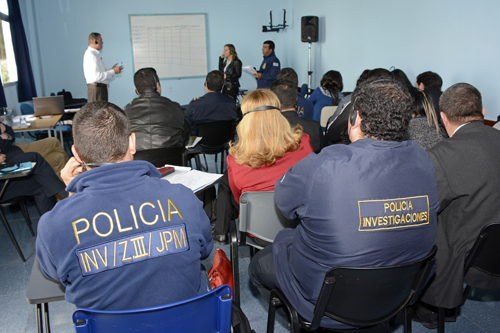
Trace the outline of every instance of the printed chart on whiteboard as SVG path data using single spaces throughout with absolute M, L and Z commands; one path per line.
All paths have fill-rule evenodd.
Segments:
M 206 14 L 187 14 L 173 15 L 129 15 L 133 54 L 134 72 L 145 67 L 154 67 L 161 79 L 173 79 L 195 77 L 205 77 L 208 71 L 207 62 L 206 21 Z

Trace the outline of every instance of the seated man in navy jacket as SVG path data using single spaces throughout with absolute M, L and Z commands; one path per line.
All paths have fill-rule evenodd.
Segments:
M 223 74 L 219 70 L 215 70 L 207 74 L 205 84 L 205 88 L 207 92 L 204 96 L 195 98 L 190 102 L 187 108 L 186 116 L 192 127 L 192 133 L 194 136 L 196 124 L 207 123 L 219 121 L 232 120 L 236 119 L 237 115 L 235 100 L 227 95 L 223 95 L 221 92 L 224 82 Z
M 295 104 L 295 110 L 299 116 L 309 119 L 313 119 L 313 111 L 314 107 L 312 102 L 303 97 L 297 90 L 298 84 L 298 78 L 297 74 L 294 69 L 290 68 L 284 68 L 279 71 L 277 75 L 277 79 L 285 79 L 291 81 L 294 85 L 297 96 L 297 100 Z
M 179 301 L 194 297 L 207 291 L 206 280 L 200 270 L 200 260 L 209 256 L 213 246 L 210 224 L 201 203 L 189 188 L 160 179 L 162 174 L 147 161 L 132 161 L 135 150 L 135 134 L 130 132 L 130 123 L 123 110 L 113 104 L 105 102 L 94 102 L 86 105 L 75 116 L 73 129 L 74 145 L 72 149 L 73 155 L 62 172 L 67 188 L 73 195 L 57 204 L 50 213 L 45 214 L 39 221 L 36 251 L 40 266 L 45 275 L 62 282 L 66 286 L 65 299 L 81 307 L 104 310 L 124 310 L 155 306 Z
M 427 153 L 413 141 L 401 141 L 411 116 L 411 96 L 402 84 L 391 79 L 375 79 L 358 86 L 353 94 L 353 110 L 350 117 L 349 128 L 350 145 L 336 145 L 325 147 L 320 154 L 311 154 L 291 168 L 275 185 L 275 199 L 277 205 L 288 219 L 299 218 L 300 222 L 296 229 L 286 229 L 279 232 L 272 245 L 265 248 L 253 257 L 249 269 L 251 280 L 268 299 L 271 288 L 280 289 L 300 315 L 310 322 L 313 317 L 313 311 L 326 273 L 330 268 L 343 266 L 360 267 L 389 266 L 413 261 L 422 258 L 428 254 L 436 242 L 437 211 L 439 206 L 436 179 L 433 164 Z M 325 316 L 320 326 L 337 329 L 350 328 Z

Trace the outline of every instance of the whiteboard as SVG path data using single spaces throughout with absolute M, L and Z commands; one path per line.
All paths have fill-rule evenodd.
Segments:
M 206 30 L 206 14 L 157 14 L 153 15 L 129 15 L 133 56 L 134 72 L 145 67 L 151 67 L 155 68 L 160 79 L 174 79 L 200 77 L 206 77 L 208 72 Z

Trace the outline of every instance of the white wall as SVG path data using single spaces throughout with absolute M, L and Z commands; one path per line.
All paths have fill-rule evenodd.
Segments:
M 444 89 L 457 82 L 473 83 L 482 93 L 487 119 L 495 119 L 500 112 L 500 102 L 496 77 L 500 77 L 500 67 L 495 65 L 500 54 L 497 34 L 500 29 L 500 22 L 496 15 L 500 10 L 500 2 L 493 0 L 470 1 L 460 0 L 377 0 L 317 0 L 313 1 L 289 0 L 257 0 L 253 1 L 191 0 L 180 1 L 166 0 L 79 1 L 65 0 L 20 0 L 28 36 L 38 95 L 46 95 L 64 88 L 72 92 L 75 98 L 86 97 L 86 87 L 82 67 L 83 54 L 87 46 L 87 35 L 93 31 L 101 32 L 105 43 L 102 56 L 107 67 L 123 60 L 126 70 L 111 81 L 110 100 L 122 107 L 135 97 L 133 82 L 132 55 L 128 14 L 207 13 L 208 57 L 210 69 L 215 69 L 224 44 L 233 42 L 244 65 L 259 66 L 262 59 L 261 48 L 263 40 L 272 39 L 276 41 L 276 52 L 283 66 L 296 68 L 301 83 L 307 82 L 308 51 L 307 44 L 300 42 L 300 17 L 313 14 L 320 17 L 320 42 L 312 44 L 313 88 L 318 85 L 323 73 L 331 69 L 339 70 L 343 74 L 345 90 L 352 91 L 361 72 L 367 68 L 395 66 L 405 71 L 412 82 L 419 73 L 430 70 L 440 73 L 444 82 Z M 203 94 L 203 79 L 184 79 L 180 80 L 161 80 L 163 95 L 185 105 L 192 98 Z M 282 9 L 286 9 L 289 28 L 279 33 L 261 33 L 261 27 L 269 24 L 269 11 L 273 10 L 275 24 L 282 22 Z M 253 89 L 257 86 L 253 77 L 245 72 L 241 80 L 242 88 Z
M 42 77 L 41 87 L 37 88 L 39 93 L 45 95 L 65 89 L 71 91 L 75 98 L 86 97 L 86 85 L 82 69 L 83 55 L 88 45 L 87 39 L 90 32 L 96 31 L 102 34 L 104 45 L 101 55 L 106 66 L 110 68 L 114 63 L 123 62 L 125 70 L 110 81 L 109 100 L 122 107 L 136 97 L 133 82 L 133 73 L 132 50 L 128 14 L 144 14 L 207 13 L 208 59 L 210 70 L 218 69 L 218 58 L 222 51 L 224 44 L 233 43 L 244 65 L 259 66 L 262 60 L 262 41 L 274 38 L 283 50 L 282 33 L 261 33 L 262 25 L 269 24 L 269 10 L 273 10 L 276 16 L 284 8 L 281 0 L 270 1 L 258 0 L 246 5 L 241 2 L 194 0 L 186 1 L 158 0 L 138 1 L 134 0 L 110 1 L 96 1 L 46 0 L 42 3 L 34 0 L 25 0 L 27 16 L 36 16 L 36 23 L 32 18 L 28 24 L 36 25 L 30 32 L 30 51 L 37 52 L 37 37 L 39 42 L 41 65 L 33 61 L 36 75 Z M 204 78 L 161 81 L 163 95 L 182 104 L 187 104 L 194 97 L 204 95 Z M 250 74 L 244 73 L 241 82 L 244 89 L 255 89 L 256 85 L 255 79 Z M 285 6 L 289 1 L 283 1 Z

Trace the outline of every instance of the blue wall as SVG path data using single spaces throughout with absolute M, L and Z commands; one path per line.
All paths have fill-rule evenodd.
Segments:
M 132 56 L 128 14 L 195 13 L 207 13 L 208 27 L 208 59 L 210 69 L 216 69 L 218 58 L 225 43 L 234 43 L 244 65 L 259 66 L 262 58 L 260 49 L 264 40 L 274 39 L 277 46 L 276 52 L 283 65 L 297 69 L 301 83 L 307 82 L 308 44 L 300 42 L 300 17 L 307 15 L 320 16 L 320 42 L 312 45 L 313 88 L 318 85 L 323 73 L 331 69 L 339 70 L 343 74 L 345 90 L 352 91 L 361 72 L 367 68 L 395 66 L 405 71 L 412 82 L 419 73 L 429 70 L 437 72 L 442 76 L 445 88 L 457 82 L 473 83 L 482 93 L 487 119 L 496 119 L 500 105 L 497 80 L 500 73 L 496 61 L 500 54 L 497 34 L 500 29 L 500 22 L 496 16 L 500 9 L 500 2 L 489 0 L 474 2 L 462 0 L 421 0 L 417 2 L 408 0 L 317 0 L 313 1 L 287 0 L 224 1 L 214 0 L 190 0 L 184 1 L 162 0 L 82 1 L 60 0 L 21 0 L 24 22 L 26 27 L 39 95 L 46 95 L 64 88 L 71 91 L 74 97 L 86 97 L 86 87 L 82 67 L 83 54 L 87 46 L 87 36 L 92 31 L 99 31 L 104 38 L 103 60 L 108 67 L 122 60 L 126 70 L 111 81 L 110 100 L 122 107 L 135 97 L 133 82 Z M 182 80 L 161 80 L 163 95 L 183 104 L 204 93 L 203 79 L 186 79 Z M 269 24 L 269 11 L 273 10 L 275 23 L 282 23 L 282 9 L 287 9 L 289 28 L 279 33 L 261 33 L 261 26 Z M 256 85 L 253 77 L 245 72 L 241 81 L 243 88 L 254 89 Z M 9 105 L 15 90 L 6 90 Z

